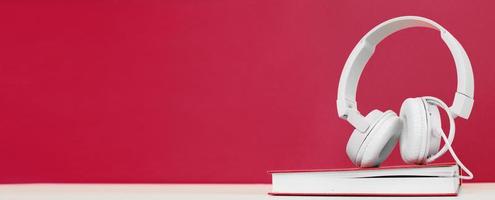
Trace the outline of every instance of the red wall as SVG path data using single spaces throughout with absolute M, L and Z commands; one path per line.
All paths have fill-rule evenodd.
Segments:
M 419 15 L 434 19 L 448 29 L 463 44 L 471 59 L 476 82 L 475 104 L 470 121 L 457 120 L 457 135 L 454 146 L 460 157 L 476 175 L 475 181 L 495 181 L 492 158 L 495 135 L 491 129 L 494 111 L 495 68 L 492 63 L 495 31 L 492 1 L 374 1 L 212 1 L 150 1 L 135 3 L 122 1 L 82 2 L 70 3 L 55 1 L 49 3 L 23 2 L 0 3 L 0 182 L 270 182 L 266 171 L 272 169 L 324 168 L 352 166 L 345 154 L 345 144 L 353 128 L 337 117 L 335 104 L 338 81 L 343 64 L 354 45 L 371 28 L 384 20 L 401 15 Z M 358 94 L 361 111 L 365 114 L 374 108 L 398 110 L 404 98 L 432 95 L 451 102 L 456 86 L 455 68 L 449 53 L 436 31 L 424 29 L 411 29 L 390 37 L 381 44 L 364 72 Z M 400 155 L 396 151 L 385 164 L 401 164 Z M 441 161 L 451 161 L 446 155 Z

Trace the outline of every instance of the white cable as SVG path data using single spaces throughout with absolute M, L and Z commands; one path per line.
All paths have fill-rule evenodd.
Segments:
M 427 96 L 426 97 L 422 97 L 428 102 L 438 106 L 445 110 L 448 116 L 449 120 L 450 127 L 449 130 L 449 137 L 451 134 L 455 134 L 455 125 L 454 118 L 448 106 L 441 100 L 435 97 Z M 448 150 L 453 158 L 460 167 L 468 176 L 460 176 L 461 179 L 473 179 L 474 177 L 473 173 L 462 163 L 455 153 L 447 137 L 443 131 L 439 131 L 442 138 L 448 148 Z

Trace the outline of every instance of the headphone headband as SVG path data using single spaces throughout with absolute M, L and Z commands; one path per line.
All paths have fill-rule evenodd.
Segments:
M 371 30 L 360 40 L 351 53 L 346 62 L 339 82 L 337 102 L 337 109 L 339 117 L 345 119 L 361 132 L 365 132 L 369 126 L 369 122 L 361 115 L 357 109 L 357 103 L 355 99 L 358 82 L 362 72 L 366 64 L 372 55 L 376 46 L 386 37 L 398 31 L 409 28 L 416 27 L 424 27 L 434 29 L 440 31 L 441 37 L 448 47 L 454 59 L 457 73 L 457 90 L 450 110 L 454 115 L 468 119 L 474 102 L 474 79 L 470 61 L 464 49 L 458 41 L 445 29 L 434 21 L 426 18 L 414 16 L 404 16 L 391 19 L 380 24 Z

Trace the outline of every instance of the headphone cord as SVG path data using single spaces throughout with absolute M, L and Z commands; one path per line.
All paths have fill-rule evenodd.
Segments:
M 445 144 L 448 148 L 448 150 L 453 158 L 459 166 L 468 176 L 462 176 L 461 174 L 460 178 L 463 179 L 469 180 L 474 178 L 474 176 L 472 172 L 463 164 L 457 156 L 453 149 L 451 144 L 447 138 L 446 134 L 442 131 L 437 131 L 441 133 L 440 134 Z M 426 96 L 425 99 L 428 102 L 438 106 L 445 110 L 448 116 L 449 120 L 450 127 L 449 130 L 449 136 L 453 134 L 455 134 L 455 125 L 454 118 L 448 106 L 441 100 L 435 97 L 430 96 Z

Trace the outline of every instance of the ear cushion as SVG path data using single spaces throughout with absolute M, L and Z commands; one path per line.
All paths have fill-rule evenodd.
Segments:
M 407 98 L 403 103 L 401 107 L 400 113 L 400 117 L 403 122 L 403 129 L 400 138 L 400 150 L 402 159 L 407 163 L 412 164 L 423 164 L 426 159 L 427 155 L 429 139 L 428 128 L 428 122 L 426 116 L 426 109 L 424 104 L 421 98 Z
M 441 140 L 441 136 L 439 131 L 443 131 L 442 126 L 440 114 L 438 107 L 434 105 L 427 103 L 429 115 L 429 124 L 431 132 L 430 135 L 428 155 L 427 157 L 429 157 L 435 154 L 439 151 Z
M 398 141 L 401 125 L 401 121 L 394 112 L 388 111 L 384 113 L 377 119 L 377 115 L 382 112 L 375 110 L 365 117 L 371 121 L 373 121 L 372 125 L 366 134 L 361 133 L 358 131 L 354 131 L 348 143 L 347 150 L 348 155 L 356 166 L 363 167 L 374 167 L 380 165 L 389 155 Z

